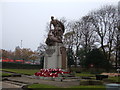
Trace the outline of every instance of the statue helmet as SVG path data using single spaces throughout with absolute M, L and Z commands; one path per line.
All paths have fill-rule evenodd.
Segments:
M 54 16 L 51 16 L 51 19 L 54 19 Z

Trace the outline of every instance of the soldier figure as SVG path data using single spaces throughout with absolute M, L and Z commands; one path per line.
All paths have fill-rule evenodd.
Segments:
M 51 16 L 50 29 L 51 31 L 51 25 L 55 26 L 54 27 L 54 30 L 61 28 L 64 34 L 65 29 L 63 23 L 59 21 L 56 19 L 55 20 L 53 16 Z
M 63 23 L 59 21 L 56 19 L 55 20 L 53 16 L 51 16 L 50 29 L 50 30 L 48 34 L 48 38 L 46 40 L 46 44 L 50 46 L 55 44 L 55 42 L 62 43 L 62 36 L 65 30 Z M 53 24 L 54 29 L 51 29 L 51 27 Z

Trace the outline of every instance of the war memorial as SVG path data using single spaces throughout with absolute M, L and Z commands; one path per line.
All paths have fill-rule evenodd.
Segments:
M 56 69 L 58 68 L 63 69 L 67 69 L 67 60 L 66 49 L 63 44 L 62 39 L 63 34 L 65 30 L 63 23 L 57 20 L 56 21 L 52 15 L 50 25 L 50 31 L 49 31 L 47 39 L 46 38 L 47 49 L 45 53 L 44 64 L 44 69 L 50 69 L 48 68 Z M 52 25 L 54 26 L 54 29 L 51 29 Z

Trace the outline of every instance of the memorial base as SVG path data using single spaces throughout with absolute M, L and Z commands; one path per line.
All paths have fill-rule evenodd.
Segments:
M 66 49 L 62 43 L 57 43 L 53 46 L 48 46 L 45 52 L 44 63 L 44 69 L 51 69 L 49 68 L 53 69 L 57 69 L 58 68 L 63 69 L 67 69 L 67 58 Z

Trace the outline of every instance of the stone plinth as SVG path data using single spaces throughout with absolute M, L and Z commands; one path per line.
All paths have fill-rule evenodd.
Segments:
M 44 62 L 44 69 L 50 69 L 48 68 L 55 69 L 53 68 L 67 69 L 67 58 L 66 49 L 62 43 L 56 43 L 55 46 L 48 46 L 45 53 Z

